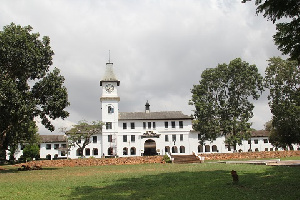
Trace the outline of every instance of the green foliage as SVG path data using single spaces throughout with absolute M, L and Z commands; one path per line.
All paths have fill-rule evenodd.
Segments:
M 171 163 L 172 162 L 169 156 L 168 155 L 164 155 L 163 158 L 163 159 L 165 162 L 166 163 Z
M 23 157 L 27 160 L 32 160 L 34 157 L 35 159 L 39 158 L 40 154 L 40 150 L 38 145 L 36 144 L 29 144 L 25 146 L 23 150 Z
M 263 16 L 274 23 L 279 20 L 288 18 L 290 22 L 284 22 L 276 24 L 277 31 L 273 38 L 278 48 L 282 53 L 286 55 L 290 55 L 291 59 L 296 60 L 300 63 L 300 8 L 299 10 L 300 5 L 300 1 L 296 0 L 255 0 L 255 4 L 257 5 L 256 13 L 263 13 Z M 241 1 L 245 4 L 246 0 Z
M 289 146 L 294 143 L 300 143 L 300 76 L 300 68 L 295 61 L 284 60 L 278 57 L 274 57 L 269 60 L 269 64 L 266 70 L 265 83 L 266 87 L 271 91 L 268 96 L 270 109 L 273 115 L 272 124 L 272 132 L 270 140 L 274 145 Z
M 66 131 L 66 135 L 68 136 L 69 144 L 69 146 L 74 146 L 78 147 L 80 156 L 83 156 L 83 152 L 86 146 L 91 142 L 90 140 L 92 135 L 98 134 L 102 132 L 102 129 L 103 123 L 98 121 L 93 121 L 90 125 L 87 121 L 83 120 L 81 121 L 79 121 L 78 124 L 73 126 L 73 128 L 68 131 Z M 80 143 L 77 141 L 81 141 Z
M 10 146 L 15 145 L 19 142 L 29 140 L 32 136 L 29 130 L 33 125 L 33 121 L 35 117 L 40 117 L 44 126 L 53 132 L 54 128 L 49 119 L 66 118 L 69 113 L 63 109 L 69 105 L 67 98 L 67 90 L 63 85 L 64 81 L 64 77 L 59 74 L 59 70 L 55 68 L 51 73 L 49 69 L 52 64 L 52 57 L 55 53 L 51 50 L 50 43 L 50 38 L 45 36 L 41 40 L 39 33 L 31 33 L 33 27 L 29 26 L 22 27 L 13 23 L 4 27 L 0 34 L 0 125 L 0 149 L 6 149 Z
M 253 105 L 248 98 L 252 97 L 256 101 L 260 95 L 259 91 L 263 91 L 262 77 L 258 72 L 258 70 L 255 65 L 250 65 L 238 58 L 228 64 L 220 64 L 215 68 L 205 70 L 201 75 L 201 79 L 198 85 L 194 85 L 192 92 L 192 99 L 189 103 L 195 106 L 195 119 L 193 126 L 195 130 L 200 132 L 202 140 L 213 140 L 220 136 L 227 136 L 227 142 L 232 145 L 240 144 L 243 139 L 247 139 L 250 134 L 250 130 L 251 123 L 248 122 L 253 115 Z

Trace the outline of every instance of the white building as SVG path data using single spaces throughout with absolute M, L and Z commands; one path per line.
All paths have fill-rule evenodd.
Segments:
M 105 73 L 103 78 L 100 82 L 102 93 L 100 100 L 102 112 L 102 120 L 105 124 L 101 133 L 94 135 L 90 138 L 91 143 L 87 145 L 82 156 L 99 158 L 105 156 L 120 156 L 118 157 L 149 155 L 164 155 L 167 151 L 174 155 L 189 155 L 194 153 L 233 153 L 233 148 L 225 144 L 225 137 L 220 137 L 213 141 L 207 141 L 201 146 L 199 142 L 200 136 L 197 132 L 192 130 L 192 117 L 184 114 L 180 111 L 173 111 L 151 112 L 148 100 L 145 105 L 145 110 L 141 112 L 119 112 L 119 104 L 120 98 L 118 94 L 118 89 L 120 82 L 116 77 L 113 70 L 113 63 L 107 63 Z M 66 158 L 66 139 L 64 135 L 56 138 L 48 136 L 43 139 L 40 145 L 40 157 L 49 159 L 58 158 Z M 247 141 L 243 141 L 242 144 L 237 146 L 237 150 L 245 152 L 250 151 L 273 151 L 275 149 L 268 140 L 268 133 L 265 131 L 254 131 L 251 138 Z M 77 147 L 71 147 L 67 157 L 72 158 L 76 158 L 80 157 Z M 299 149 L 299 146 L 294 146 L 294 149 Z

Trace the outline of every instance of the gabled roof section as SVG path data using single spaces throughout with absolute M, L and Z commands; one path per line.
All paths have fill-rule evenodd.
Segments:
M 40 135 L 41 141 L 41 143 L 47 143 L 62 142 L 66 142 L 67 138 L 65 135 Z
M 251 137 L 269 137 L 269 133 L 270 135 L 269 131 L 263 130 L 256 130 L 251 132 Z
M 120 112 L 119 115 L 119 120 L 154 120 L 179 119 L 192 119 L 192 117 L 184 114 L 180 111 L 163 111 L 161 112 L 152 112 L 148 113 L 142 112 Z
M 100 82 L 100 86 L 102 86 L 102 82 L 117 82 L 118 87 L 120 83 L 120 82 L 117 78 L 113 70 L 113 63 L 106 63 L 106 67 L 104 76 Z

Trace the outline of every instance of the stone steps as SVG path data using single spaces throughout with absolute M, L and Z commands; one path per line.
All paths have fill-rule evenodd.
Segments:
M 199 158 L 194 155 L 174 155 L 170 156 L 175 159 L 174 160 L 173 162 L 177 164 L 193 163 L 200 163 L 200 162 Z

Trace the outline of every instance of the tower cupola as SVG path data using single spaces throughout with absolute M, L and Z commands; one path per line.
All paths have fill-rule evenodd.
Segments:
M 148 101 L 148 99 L 145 105 L 145 113 L 150 113 L 150 105 Z

